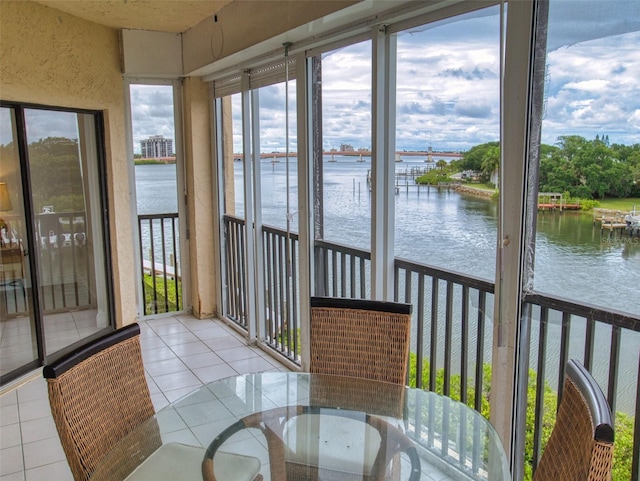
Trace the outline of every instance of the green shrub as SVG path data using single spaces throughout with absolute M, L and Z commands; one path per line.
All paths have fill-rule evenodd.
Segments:
M 438 169 L 433 169 L 428 172 L 420 177 L 416 178 L 416 183 L 423 185 L 436 185 L 441 182 L 449 182 L 452 180 L 447 173 Z

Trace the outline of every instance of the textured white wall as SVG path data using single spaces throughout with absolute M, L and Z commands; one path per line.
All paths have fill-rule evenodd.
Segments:
M 134 263 L 125 137 L 123 84 L 119 64 L 119 44 L 117 31 L 72 16 L 30 1 L 0 1 L 0 99 L 63 107 L 102 110 L 105 115 L 105 133 L 111 237 L 115 292 L 116 316 L 118 324 L 134 322 L 137 314 L 134 271 L 131 267 Z

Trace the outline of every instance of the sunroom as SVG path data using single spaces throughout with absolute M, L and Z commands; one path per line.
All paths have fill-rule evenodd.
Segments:
M 581 213 L 539 211 L 544 144 L 560 144 L 575 136 L 632 148 L 638 145 L 637 47 L 640 31 L 637 6 L 628 2 L 565 2 L 560 0 L 509 2 L 481 1 L 367 2 L 162 2 L 155 6 L 129 1 L 117 8 L 107 2 L 2 2 L 1 183 L 8 189 L 9 203 L 3 202 L 3 274 L 2 338 L 2 381 L 8 386 L 87 339 L 129 323 L 186 312 L 202 319 L 216 316 L 293 370 L 306 370 L 309 363 L 309 298 L 320 295 L 412 303 L 411 384 L 457 398 L 488 415 L 508 450 L 513 480 L 528 477 L 544 449 L 547 414 L 570 358 L 581 360 L 599 382 L 624 431 L 629 450 L 616 453 L 619 479 L 640 479 L 640 306 L 637 293 L 639 244 L 633 230 L 603 228 Z M 499 141 L 494 199 L 461 193 L 451 184 L 419 186 L 414 179 L 460 159 L 475 146 Z M 158 134 L 174 139 L 175 163 L 136 166 L 141 140 Z M 62 174 L 50 165 L 70 157 L 74 168 Z M 194 3 L 190 24 L 179 12 Z M 620 177 L 631 189 L 640 179 Z M 156 176 L 161 168 L 170 173 L 168 180 Z

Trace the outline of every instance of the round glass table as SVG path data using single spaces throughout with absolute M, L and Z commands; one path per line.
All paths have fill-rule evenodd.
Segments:
M 510 479 L 509 466 L 499 437 L 489 422 L 476 411 L 447 397 L 417 389 L 354 378 L 290 372 L 266 372 L 234 376 L 210 383 L 168 406 L 120 441 L 101 461 L 92 477 L 91 481 L 143 481 L 160 475 L 160 479 L 219 481 L 263 479 L 267 481 L 292 480 L 477 480 L 506 481 Z

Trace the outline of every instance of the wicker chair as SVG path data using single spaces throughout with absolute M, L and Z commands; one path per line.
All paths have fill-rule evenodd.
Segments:
M 356 377 L 402 385 L 406 384 L 412 306 L 408 304 L 339 298 L 313 297 L 311 301 L 311 322 L 310 373 L 316 373 Z
M 611 479 L 612 460 L 614 444 L 614 432 L 610 408 L 600 388 L 588 371 L 578 361 L 570 360 L 566 366 L 566 373 L 562 396 L 554 428 L 533 477 L 534 481 L 583 480 L 594 481 L 607 481 Z
M 311 301 L 310 348 L 310 373 L 345 376 L 344 385 L 338 389 L 331 385 L 332 392 L 327 392 L 321 382 L 310 386 L 311 405 L 321 406 L 328 395 L 334 404 L 338 401 L 342 407 L 357 406 L 362 410 L 382 416 L 401 417 L 403 409 L 404 386 L 406 382 L 412 306 L 408 304 L 339 298 L 313 297 Z M 325 461 L 315 469 L 309 469 L 307 460 L 317 458 L 317 453 L 298 449 L 296 453 L 286 449 L 287 481 L 324 479 L 357 479 L 362 480 L 399 479 L 400 457 L 396 454 L 392 456 L 391 467 L 381 466 L 376 460 L 381 452 L 390 452 L 386 436 L 382 436 L 370 425 L 336 418 L 326 420 L 324 428 L 337 433 L 346 430 L 353 433 L 361 432 L 360 436 L 367 441 L 362 472 L 350 473 L 342 469 L 349 464 L 349 459 L 342 456 L 350 451 L 343 445 L 349 442 L 336 438 L 328 442 L 335 457 Z M 369 399 L 349 399 L 354 392 L 363 391 L 350 389 L 348 384 L 355 382 L 350 377 L 389 383 L 390 393 L 372 392 Z M 288 421 L 285 432 L 305 432 L 308 423 L 318 422 L 313 417 L 302 415 Z M 336 426 L 326 428 L 332 421 Z
M 43 374 L 47 381 L 51 409 L 61 442 L 75 481 L 87 481 L 99 467 L 100 478 L 109 479 L 151 480 L 156 479 L 193 480 L 202 479 L 200 466 L 205 453 L 204 448 L 172 443 L 163 445 L 158 426 L 154 417 L 154 409 L 145 377 L 139 339 L 140 329 L 137 324 L 132 324 L 92 341 L 57 361 L 44 367 Z M 233 469 L 238 475 L 235 479 L 255 479 L 261 463 L 255 458 L 221 452 L 217 464 Z M 110 454 L 108 466 L 102 461 L 124 436 L 130 436 L 126 445 L 130 447 L 117 457 Z

